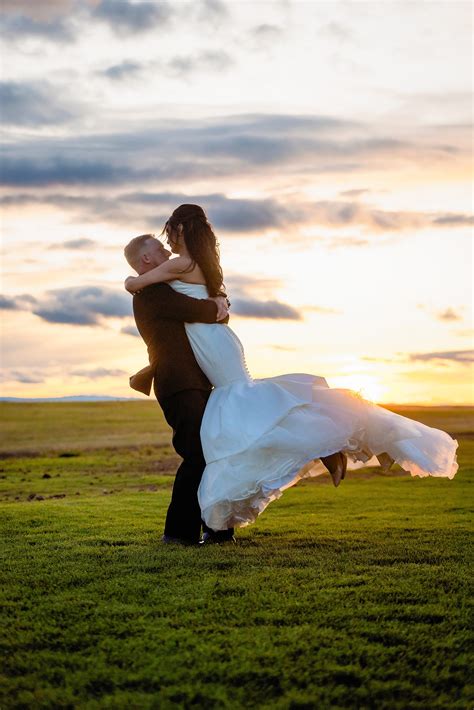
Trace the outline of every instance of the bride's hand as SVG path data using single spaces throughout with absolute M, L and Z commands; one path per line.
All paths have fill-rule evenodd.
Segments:
M 135 285 L 138 279 L 138 277 L 130 276 L 128 277 L 127 277 L 124 283 L 125 288 L 129 293 L 134 294 L 140 289 Z
M 216 321 L 218 322 L 224 319 L 228 316 L 228 301 L 226 297 L 220 296 L 216 296 L 209 299 L 215 302 L 217 306 L 217 312 Z

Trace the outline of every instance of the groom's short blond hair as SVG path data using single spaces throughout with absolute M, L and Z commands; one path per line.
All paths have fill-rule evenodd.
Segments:
M 124 249 L 124 255 L 130 266 L 136 270 L 140 264 L 141 256 L 145 250 L 146 242 L 150 239 L 155 239 L 155 234 L 144 234 L 134 238 L 128 243 Z

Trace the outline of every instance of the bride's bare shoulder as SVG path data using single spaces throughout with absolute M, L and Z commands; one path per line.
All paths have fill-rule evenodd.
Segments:
M 179 256 L 174 258 L 167 263 L 173 264 L 173 271 L 176 275 L 178 279 L 184 282 L 189 283 L 205 284 L 205 279 L 201 269 L 196 262 L 193 261 L 190 257 L 184 256 Z
M 169 269 L 174 272 L 179 273 L 185 270 L 191 269 L 193 265 L 192 261 L 189 257 L 183 256 L 177 256 L 170 259 L 167 263 Z

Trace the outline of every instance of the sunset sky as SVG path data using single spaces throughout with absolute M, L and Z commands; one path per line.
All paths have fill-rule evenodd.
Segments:
M 172 210 L 185 201 L 204 206 L 218 236 L 234 328 L 246 347 L 249 370 L 257 377 L 300 371 L 325 376 L 331 386 L 350 387 L 381 403 L 465 404 L 473 402 L 472 243 L 472 6 L 470 2 L 388 2 L 271 0 L 267 1 L 138 2 L 111 0 L 3 0 L 1 118 L 4 148 L 2 163 L 2 397 L 56 397 L 84 394 L 132 396 L 127 376 L 146 364 L 146 350 L 133 325 L 131 298 L 121 286 L 130 269 L 123 258 L 123 247 L 133 236 L 150 231 L 159 233 Z

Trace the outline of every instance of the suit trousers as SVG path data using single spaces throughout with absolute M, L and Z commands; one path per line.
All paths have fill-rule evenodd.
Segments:
M 193 389 L 178 392 L 160 401 L 166 420 L 173 430 L 172 444 L 175 450 L 183 460 L 176 473 L 171 500 L 167 513 L 164 533 L 168 536 L 182 539 L 195 544 L 200 540 L 201 524 L 201 514 L 197 494 L 202 475 L 206 465 L 201 446 L 200 430 L 205 408 L 210 392 L 203 390 Z M 203 523 L 204 531 L 223 539 L 233 534 L 233 530 L 214 533 Z

